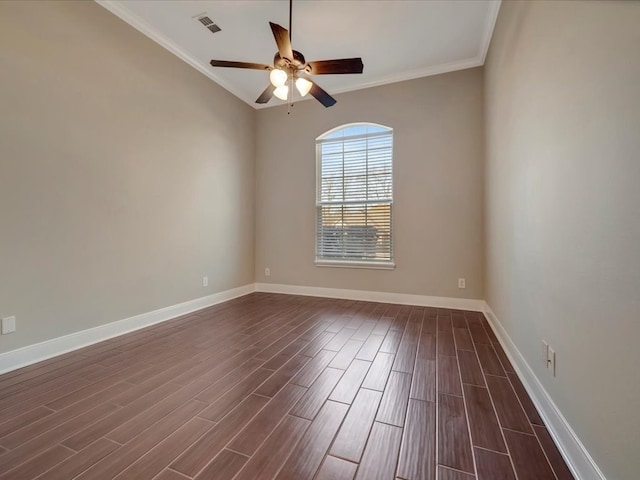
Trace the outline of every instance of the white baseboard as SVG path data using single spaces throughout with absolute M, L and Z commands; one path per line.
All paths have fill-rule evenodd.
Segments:
M 0 374 L 10 371 L 114 337 L 159 323 L 238 297 L 254 292 L 256 288 L 254 284 L 247 285 L 191 300 L 185 302 L 109 323 L 4 353 L 0 354 Z
M 487 303 L 484 301 L 484 311 L 490 324 L 524 386 L 536 407 L 563 457 L 577 480 L 606 480 L 604 475 L 561 412 L 555 404 L 519 350 Z
M 482 300 L 445 297 L 439 297 L 409 294 L 329 288 L 265 283 L 255 283 L 255 290 L 259 292 L 288 294 L 367 301 L 408 305 L 438 307 L 483 312 L 486 303 Z

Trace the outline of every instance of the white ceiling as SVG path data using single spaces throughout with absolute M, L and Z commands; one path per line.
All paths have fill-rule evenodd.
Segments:
M 292 48 L 303 53 L 307 61 L 340 58 L 363 57 L 364 73 L 360 75 L 315 76 L 313 80 L 332 94 L 483 65 L 501 0 L 293 0 Z M 288 0 L 197 0 L 95 0 L 101 5 L 255 108 L 263 108 L 254 101 L 268 84 L 268 73 L 263 71 L 227 68 L 214 68 L 209 65 L 210 59 L 243 61 L 272 64 L 276 47 L 268 22 L 272 21 L 288 28 Z M 193 17 L 207 14 L 223 31 L 213 34 Z M 274 97 L 266 107 L 284 103 Z

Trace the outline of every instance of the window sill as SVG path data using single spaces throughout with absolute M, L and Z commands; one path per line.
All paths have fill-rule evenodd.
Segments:
M 315 260 L 315 265 L 319 267 L 353 268 L 369 269 L 388 270 L 393 270 L 395 267 L 395 263 L 391 262 L 377 262 L 357 261 L 353 261 Z

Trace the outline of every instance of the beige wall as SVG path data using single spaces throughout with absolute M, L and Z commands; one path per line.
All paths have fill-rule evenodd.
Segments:
M 255 113 L 251 108 L 93 2 L 0 2 L 0 316 L 17 315 L 17 333 L 0 337 L 0 353 L 9 350 L 253 282 L 254 270 L 254 147 Z M 202 276 L 209 275 L 209 288 L 202 288 Z
M 636 480 L 640 474 L 639 438 L 640 432 L 640 385 L 638 381 L 640 325 L 640 141 L 640 3 L 636 2 L 503 2 L 486 67 L 486 117 L 487 139 L 486 184 L 486 299 L 542 383 L 609 480 Z M 546 339 L 557 351 L 557 378 L 553 378 L 542 364 L 541 339 Z
M 337 95 L 338 104 L 327 110 L 314 100 L 297 103 L 288 117 L 285 106 L 257 111 L 257 165 L 256 281 L 273 283 L 454 297 L 483 298 L 482 251 L 483 142 L 482 111 L 482 69 L 471 69 L 463 71 Z M 315 246 L 315 138 L 330 129 L 350 122 L 374 122 L 394 128 L 394 248 L 396 267 L 394 271 L 319 267 L 314 266 Z M 467 290 L 457 289 L 457 277 L 467 278 Z M 271 268 L 271 277 L 264 277 L 264 267 Z

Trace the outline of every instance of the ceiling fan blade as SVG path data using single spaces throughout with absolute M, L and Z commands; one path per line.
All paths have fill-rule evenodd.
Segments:
M 294 59 L 290 38 L 288 30 L 277 24 L 270 22 L 269 23 L 272 31 L 277 45 L 279 53 L 281 58 L 285 58 L 291 61 Z
M 256 103 L 261 104 L 265 104 L 269 102 L 269 101 L 272 97 L 276 87 L 271 84 L 270 83 L 267 87 L 258 98 L 255 102 Z
M 246 62 L 242 62 L 219 60 L 211 60 L 210 64 L 215 67 L 221 67 L 242 68 L 246 69 L 267 70 L 271 70 L 272 68 L 271 66 L 264 64 Z
M 345 59 L 339 59 L 308 62 L 307 66 L 311 68 L 307 72 L 312 75 L 333 74 L 359 74 L 363 72 L 363 63 L 361 58 L 349 58 Z
M 323 89 L 314 82 L 309 80 L 313 84 L 309 92 L 309 93 L 327 108 L 332 106 L 337 102 L 334 98 Z

